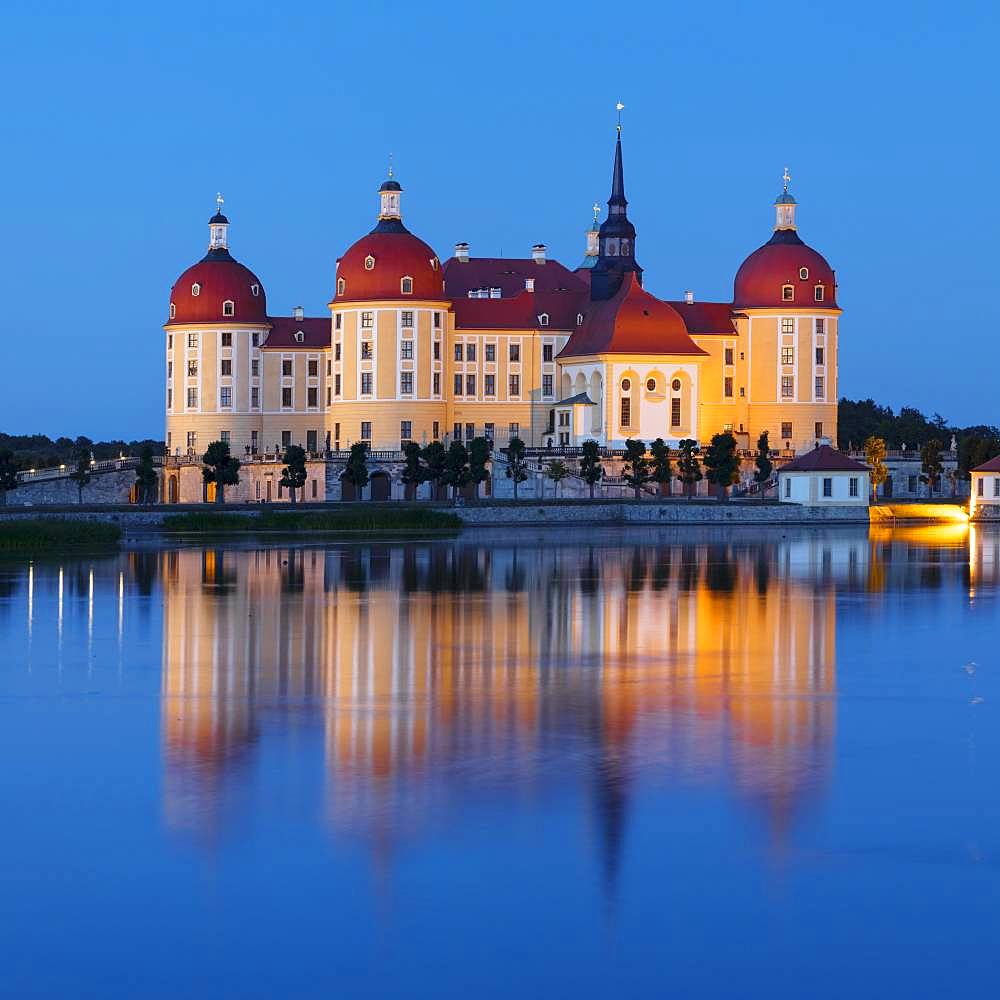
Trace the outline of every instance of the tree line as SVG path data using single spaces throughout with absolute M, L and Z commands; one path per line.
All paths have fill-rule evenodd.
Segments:
M 92 459 L 97 462 L 117 459 L 122 455 L 139 458 L 144 448 L 151 447 L 153 455 L 163 455 L 165 442 L 152 439 L 94 441 L 83 435 L 74 439 L 64 436 L 52 439 L 43 434 L 13 435 L 0 432 L 0 452 L 10 452 L 10 458 L 19 470 L 55 468 L 75 461 L 80 450 L 87 449 Z

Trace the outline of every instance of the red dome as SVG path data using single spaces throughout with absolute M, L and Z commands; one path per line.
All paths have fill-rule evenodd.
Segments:
M 423 299 L 440 300 L 444 298 L 443 274 L 439 259 L 431 247 L 405 229 L 399 221 L 381 222 L 377 228 L 353 244 L 337 262 L 337 285 L 334 297 L 335 302 L 366 300 Z M 403 292 L 403 278 L 412 279 L 412 291 Z
M 735 277 L 733 306 L 739 308 L 767 307 L 822 308 L 836 308 L 836 284 L 834 272 L 822 255 L 803 243 L 794 230 L 777 230 L 771 240 L 756 250 L 743 262 Z M 794 297 L 790 300 L 783 298 L 783 288 L 786 284 L 792 286 Z M 822 286 L 822 299 L 816 300 L 816 288 Z
M 211 250 L 207 256 L 184 272 L 173 285 L 170 296 L 169 324 L 197 323 L 267 323 L 266 301 L 264 289 L 258 278 L 249 269 L 232 258 L 227 250 Z M 227 313 L 225 307 L 227 301 L 233 303 L 232 313 Z M 199 290 L 194 294 L 194 286 Z

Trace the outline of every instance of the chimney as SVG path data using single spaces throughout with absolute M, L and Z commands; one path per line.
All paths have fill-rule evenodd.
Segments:
M 694 304 L 694 292 L 691 290 L 686 290 L 684 294 L 684 299 L 686 304 Z
M 469 259 L 469 244 L 464 242 L 455 243 L 455 256 L 458 261 L 464 263 L 468 263 Z
M 534 292 L 534 288 L 535 278 L 525 278 L 525 290 L 529 292 Z
M 544 264 L 546 261 L 546 245 L 540 243 L 532 246 L 532 257 L 535 263 L 540 264 Z
M 300 306 L 295 306 L 293 310 L 293 316 L 296 321 L 300 321 L 304 319 L 304 307 Z

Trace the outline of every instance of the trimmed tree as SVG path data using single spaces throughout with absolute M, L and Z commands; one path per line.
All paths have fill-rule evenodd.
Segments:
M 928 497 L 931 497 L 943 474 L 943 464 L 941 458 L 943 447 L 942 443 L 936 439 L 931 439 L 923 445 L 920 452 L 922 473 L 921 479 L 928 487 Z
M 488 465 L 492 448 L 491 442 L 486 437 L 475 437 L 470 443 L 468 451 L 470 480 L 474 487 L 475 500 L 479 499 L 479 485 L 489 479 L 490 475 Z
M 659 484 L 661 496 L 669 496 L 671 483 L 673 474 L 669 447 L 662 438 L 656 438 L 650 446 L 650 452 L 652 456 L 651 471 L 652 480 Z
M 202 474 L 205 484 L 215 483 L 215 502 L 221 505 L 225 503 L 224 490 L 226 485 L 236 485 L 239 481 L 240 462 L 231 455 L 229 442 L 219 440 L 210 443 L 202 458 L 203 464 Z
M 370 477 L 367 468 L 367 445 L 363 442 L 357 442 L 351 446 L 343 478 L 355 488 L 356 496 L 360 496 L 361 490 L 368 485 Z
M 415 499 L 417 489 L 425 480 L 426 471 L 421 461 L 421 448 L 415 441 L 408 441 L 403 449 L 405 463 L 401 478 L 406 488 L 406 497 L 411 500 Z
M 590 498 L 594 500 L 595 486 L 603 478 L 604 471 L 600 459 L 600 446 L 596 440 L 588 439 L 582 443 L 582 453 L 580 463 L 580 476 L 589 487 Z
M 279 481 L 279 485 L 289 490 L 290 502 L 293 507 L 296 503 L 296 491 L 303 488 L 307 482 L 306 453 L 300 445 L 287 445 L 283 459 L 285 464 Z
M 886 444 L 884 439 L 876 436 L 871 436 L 865 441 L 864 448 L 867 463 L 871 470 L 870 476 L 872 486 L 873 498 L 877 503 L 878 489 L 888 478 L 888 470 L 884 463 L 886 456 Z
M 697 484 L 703 477 L 699 458 L 700 449 L 695 439 L 682 439 L 679 443 L 678 475 L 685 488 L 685 494 L 689 499 L 693 496 Z
M 570 473 L 569 467 L 560 459 L 556 459 L 549 462 L 546 468 L 546 477 L 553 481 L 555 485 L 557 498 L 561 496 L 561 483 Z
M 155 503 L 158 477 L 153 460 L 153 449 L 151 445 L 147 444 L 141 448 L 138 464 L 136 468 L 136 483 L 139 502 L 143 504 Z
M 527 463 L 525 457 L 525 445 L 522 439 L 515 436 L 509 440 L 506 451 L 507 459 L 506 477 L 512 480 L 513 486 L 515 503 L 518 499 L 518 490 L 519 484 L 527 480 L 528 476 Z
M 736 440 L 731 433 L 713 434 L 710 445 L 705 454 L 705 461 L 707 480 L 717 488 L 720 501 L 728 500 L 728 488 L 739 480 L 740 463 L 736 453 Z
M 757 454 L 755 460 L 756 470 L 754 474 L 754 480 L 759 486 L 760 499 L 764 500 L 764 486 L 770 480 L 773 470 L 773 464 L 770 459 L 769 432 L 765 430 L 760 433 L 757 444 Z
M 446 453 L 442 483 L 452 488 L 452 503 L 457 503 L 458 494 L 470 481 L 469 459 L 468 452 L 462 441 L 453 440 Z
M 78 490 L 78 502 L 82 504 L 83 489 L 92 481 L 91 464 L 91 453 L 89 441 L 81 446 L 80 442 L 88 439 L 78 439 L 75 457 L 75 467 L 69 478 L 76 483 Z
M 433 441 L 422 449 L 421 454 L 424 465 L 424 476 L 426 481 L 432 483 L 433 498 L 436 500 L 440 499 L 440 489 L 445 470 L 446 452 L 442 444 L 438 441 Z
M 8 449 L 1 449 L 0 454 L 0 505 L 5 505 L 7 501 L 7 494 L 17 488 L 19 484 L 17 464 L 15 464 L 13 452 Z
M 642 488 L 651 478 L 650 464 L 646 458 L 646 447 L 643 441 L 636 439 L 627 439 L 625 443 L 625 459 L 622 472 L 622 477 L 628 486 L 633 489 L 635 499 L 639 499 Z

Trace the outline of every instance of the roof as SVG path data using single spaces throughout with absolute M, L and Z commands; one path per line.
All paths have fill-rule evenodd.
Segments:
M 269 317 L 272 328 L 262 347 L 266 349 L 307 349 L 318 350 L 329 347 L 331 340 L 331 321 L 329 316 L 325 317 L 296 319 L 292 317 Z M 304 341 L 298 342 L 295 338 L 295 334 L 300 331 L 304 334 Z
M 171 288 L 169 301 L 174 306 L 173 315 L 168 317 L 168 324 L 209 323 L 227 324 L 240 323 L 267 323 L 265 290 L 254 273 L 233 258 L 226 248 L 217 248 L 212 250 L 200 261 L 184 271 Z M 226 316 L 224 304 L 228 301 L 233 303 L 233 314 Z
M 732 304 L 723 302 L 690 302 L 684 301 L 669 301 L 668 304 L 675 309 L 684 321 L 689 334 L 696 335 L 725 334 L 732 335 L 736 333 L 732 318 Z
M 523 289 L 519 293 L 507 298 L 479 298 L 457 297 L 453 302 L 456 329 L 480 329 L 535 330 L 545 328 L 557 330 L 574 330 L 578 327 L 577 317 L 583 313 L 586 306 L 585 296 L 575 291 L 543 293 L 527 291 Z M 539 317 L 544 314 L 548 316 L 548 323 L 543 327 Z
M 790 462 L 779 468 L 778 473 L 795 472 L 869 472 L 868 466 L 856 461 L 839 451 L 828 445 L 821 445 L 811 451 L 797 457 Z
M 834 271 L 822 255 L 805 244 L 794 229 L 776 230 L 771 239 L 748 256 L 738 270 L 734 283 L 734 307 L 791 308 L 836 308 L 836 283 Z M 791 285 L 795 291 L 793 301 L 784 300 L 782 292 L 783 285 Z M 821 302 L 816 302 L 814 289 L 818 284 L 824 287 L 824 296 Z M 799 270 L 803 267 L 807 269 L 807 278 L 801 278 Z
M 985 463 L 971 470 L 973 472 L 987 473 L 992 472 L 1000 472 L 1000 454 Z
M 595 405 L 586 392 L 582 392 L 572 396 L 561 400 L 556 403 L 555 406 L 584 404 L 587 405 Z
M 333 298 L 336 303 L 356 301 L 421 299 L 440 300 L 444 298 L 442 277 L 437 256 L 430 246 L 408 231 L 398 219 L 381 220 L 372 232 L 356 241 L 337 262 L 337 291 Z M 412 279 L 412 292 L 403 294 L 401 282 L 404 277 Z M 345 283 L 343 293 L 339 292 L 341 280 Z M 369 269 L 365 264 L 370 256 L 372 265 Z
M 560 358 L 612 353 L 625 354 L 702 355 L 706 353 L 691 340 L 684 322 L 674 307 L 656 298 L 642 288 L 634 273 L 627 273 L 618 291 L 609 299 L 587 303 L 584 322 L 572 335 L 560 354 Z
M 515 296 L 525 289 L 525 279 L 534 279 L 535 292 L 545 292 L 565 290 L 586 294 L 588 286 L 585 281 L 557 261 L 550 259 L 538 264 L 533 258 L 470 258 L 466 263 L 452 257 L 443 266 L 447 296 L 455 299 L 466 298 L 469 292 L 485 288 L 500 288 L 502 297 L 506 298 Z

